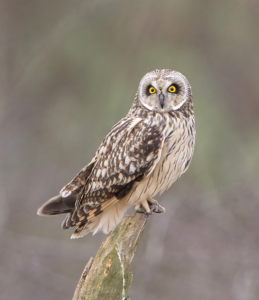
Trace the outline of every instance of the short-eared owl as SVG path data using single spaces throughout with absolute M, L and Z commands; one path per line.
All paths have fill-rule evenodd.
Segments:
M 100 145 L 90 163 L 82 169 L 72 181 L 63 187 L 59 195 L 50 199 L 38 211 L 38 215 L 53 215 L 67 213 L 62 225 L 63 230 L 76 225 L 76 229 L 71 238 L 81 237 L 89 233 L 101 230 L 106 233 L 112 230 L 120 222 L 129 206 L 134 205 L 138 211 L 147 213 L 156 212 L 163 212 L 164 210 L 153 197 L 167 189 L 187 170 L 193 154 L 195 139 L 195 123 L 191 87 L 185 76 L 176 71 L 168 70 L 155 70 L 146 74 L 140 82 L 133 104 L 125 118 L 121 119 L 111 130 Z

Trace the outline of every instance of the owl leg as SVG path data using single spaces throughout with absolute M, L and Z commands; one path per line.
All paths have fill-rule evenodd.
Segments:
M 136 211 L 140 213 L 143 213 L 148 216 L 149 215 L 153 213 L 151 211 L 149 205 L 146 199 L 136 205 L 135 208 Z
M 165 212 L 165 208 L 160 205 L 156 200 L 151 197 L 148 197 L 148 199 L 146 199 L 136 205 L 135 209 L 137 212 L 146 214 L 147 216 L 152 214 L 152 212 L 158 213 L 162 213 Z

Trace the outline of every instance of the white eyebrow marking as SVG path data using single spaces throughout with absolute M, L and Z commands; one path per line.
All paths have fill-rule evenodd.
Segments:
M 143 91 L 143 84 L 144 84 L 146 80 L 143 79 L 143 83 L 141 84 L 140 91 L 140 100 L 141 102 L 147 109 L 152 110 L 153 110 L 152 107 L 145 103 L 144 103 L 142 95 Z M 146 79 L 151 77 L 152 78 L 157 78 L 157 75 L 152 75 L 154 76 L 147 76 L 147 77 Z
M 186 78 L 181 74 L 177 74 L 173 75 L 169 75 L 164 78 L 179 79 L 181 79 L 182 84 L 183 82 L 184 88 L 184 94 L 183 101 L 178 104 L 177 106 L 173 106 L 173 109 L 176 110 L 178 109 L 186 102 L 187 98 L 188 90 L 188 86 L 186 82 Z

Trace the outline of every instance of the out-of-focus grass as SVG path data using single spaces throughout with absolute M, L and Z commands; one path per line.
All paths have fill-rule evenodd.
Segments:
M 251 1 L 149 1 L 66 1 L 12 1 L 5 2 L 2 11 L 0 34 L 4 41 L 0 50 L 1 158 L 0 177 L 1 198 L 0 293 L 0 299 L 71 299 L 77 281 L 90 255 L 94 255 L 104 237 L 102 234 L 74 241 L 68 240 L 71 232 L 59 230 L 62 217 L 42 218 L 35 215 L 38 206 L 55 194 L 90 160 L 106 133 L 130 108 L 140 79 L 147 72 L 157 68 L 171 68 L 182 72 L 189 80 L 193 89 L 197 134 L 195 152 L 189 171 L 172 188 L 160 197 L 166 209 L 166 214 L 150 218 L 138 251 L 134 259 L 134 279 L 130 295 L 132 299 L 254 299 L 258 298 L 258 220 L 259 174 L 258 101 L 259 87 L 257 81 L 259 74 L 258 4 Z

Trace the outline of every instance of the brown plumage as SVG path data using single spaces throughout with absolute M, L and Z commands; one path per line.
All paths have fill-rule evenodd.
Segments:
M 150 209 L 156 212 L 162 212 L 163 208 L 152 198 L 157 194 L 161 193 L 166 189 L 187 170 L 194 151 L 195 133 L 195 124 L 191 88 L 187 80 L 181 73 L 170 70 L 155 70 L 145 75 L 141 81 L 132 106 L 128 114 L 113 127 L 101 144 L 91 162 L 79 172 L 77 176 L 68 184 L 62 188 L 60 195 L 48 200 L 38 211 L 38 215 L 53 215 L 61 213 L 68 213 L 62 224 L 62 228 L 66 229 L 70 227 L 77 226 L 72 238 L 81 237 L 90 232 L 96 232 L 100 230 L 107 233 L 115 227 L 123 217 L 126 210 L 130 205 L 135 205 L 137 210 L 150 213 Z

